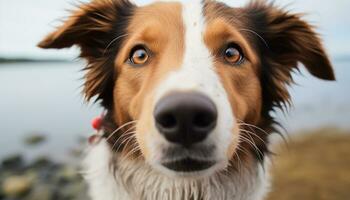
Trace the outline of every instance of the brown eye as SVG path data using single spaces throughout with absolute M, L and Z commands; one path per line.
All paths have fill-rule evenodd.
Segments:
M 244 58 L 243 54 L 239 46 L 232 44 L 227 47 L 224 52 L 224 57 L 225 59 L 228 63 L 236 65 L 241 64 Z
M 139 47 L 135 47 L 131 52 L 129 59 L 132 64 L 136 65 L 140 65 L 144 64 L 148 61 L 149 57 L 147 50 L 144 47 L 140 46 Z

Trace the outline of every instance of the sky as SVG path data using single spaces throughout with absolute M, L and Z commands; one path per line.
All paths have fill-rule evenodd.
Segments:
M 61 24 L 60 20 L 64 19 L 69 14 L 67 10 L 73 8 L 73 4 L 78 0 L 0 0 L 0 57 L 13 57 L 59 59 L 65 58 L 70 59 L 76 57 L 78 50 L 73 48 L 58 51 L 56 50 L 42 50 L 36 47 L 36 44 L 48 33 L 53 30 L 55 26 Z M 332 57 L 346 56 L 350 56 L 350 13 L 350 0 L 337 0 L 327 1 L 305 0 L 275 0 L 275 5 L 286 6 L 291 12 L 299 12 L 308 13 L 304 18 L 319 28 L 317 30 L 323 38 L 327 50 Z M 243 5 L 249 1 L 245 0 L 225 0 L 228 4 L 235 5 Z M 145 3 L 150 2 L 150 0 L 136 0 L 140 3 Z M 83 2 L 88 0 L 79 0 Z

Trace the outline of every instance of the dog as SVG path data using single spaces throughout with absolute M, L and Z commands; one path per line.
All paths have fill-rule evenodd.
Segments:
M 301 15 L 290 13 L 266 1 L 253 1 L 244 6 L 229 6 L 223 2 L 209 0 L 173 1 L 158 1 L 145 5 L 138 5 L 128 0 L 94 0 L 87 3 L 82 3 L 63 24 L 41 41 L 38 46 L 42 48 L 67 48 L 75 45 L 80 47 L 80 57 L 86 60 L 84 92 L 86 99 L 100 102 L 106 112 L 103 116 L 99 140 L 90 145 L 84 164 L 84 176 L 89 186 L 89 195 L 94 200 L 262 200 L 268 191 L 269 136 L 277 131 L 277 122 L 273 116 L 274 110 L 286 108 L 292 102 L 286 86 L 293 83 L 292 74 L 302 63 L 313 76 L 326 80 L 336 80 L 331 63 L 319 37 L 312 26 L 302 19 Z

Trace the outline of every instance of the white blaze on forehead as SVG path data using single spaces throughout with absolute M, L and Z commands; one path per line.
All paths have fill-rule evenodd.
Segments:
M 160 98 L 171 90 L 192 90 L 201 91 L 207 93 L 218 93 L 217 89 L 221 84 L 217 75 L 213 67 L 213 61 L 211 58 L 211 54 L 204 43 L 203 38 L 205 27 L 205 19 L 203 15 L 203 5 L 201 0 L 193 0 L 182 3 L 183 8 L 182 12 L 185 29 L 185 35 L 184 54 L 182 64 L 179 70 L 171 72 L 168 78 L 161 87 L 163 91 L 159 91 Z
M 164 81 L 162 81 L 156 91 L 155 101 L 153 106 L 155 106 L 160 99 L 170 93 L 179 91 L 198 92 L 207 95 L 216 105 L 218 112 L 218 117 L 217 126 L 210 135 L 207 140 L 216 144 L 218 149 L 218 153 L 225 157 L 228 147 L 231 143 L 233 138 L 234 118 L 228 96 L 216 71 L 214 64 L 214 60 L 211 53 L 205 44 L 203 38 L 206 27 L 205 18 L 203 14 L 203 5 L 201 0 L 193 0 L 182 3 L 183 7 L 182 13 L 183 17 L 183 22 L 185 27 L 184 54 L 182 64 L 180 67 L 174 68 L 174 71 L 170 72 Z

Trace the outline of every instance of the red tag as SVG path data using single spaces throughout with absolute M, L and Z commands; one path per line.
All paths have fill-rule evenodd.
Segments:
M 94 129 L 96 130 L 100 130 L 102 125 L 102 117 L 96 117 L 96 118 L 92 120 L 91 124 Z

